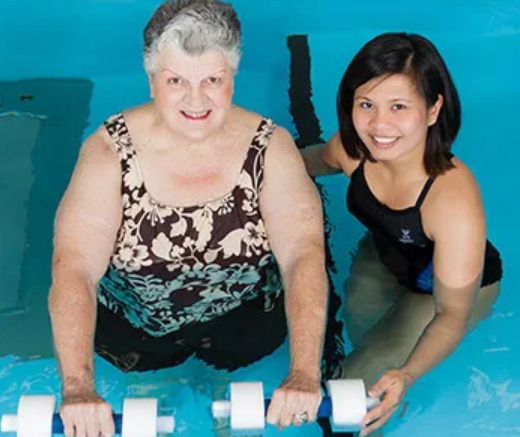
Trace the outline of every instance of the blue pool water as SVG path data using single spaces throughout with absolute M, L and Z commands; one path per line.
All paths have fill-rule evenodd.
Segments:
M 520 295 L 517 289 L 520 282 L 517 226 L 520 216 L 520 199 L 517 167 L 520 153 L 516 129 L 520 88 L 517 77 L 520 69 L 520 3 L 516 0 L 442 0 L 417 2 L 409 0 L 360 2 L 345 0 L 233 0 L 244 29 L 244 56 L 236 82 L 235 103 L 269 116 L 296 133 L 289 109 L 289 35 L 307 35 L 311 58 L 312 102 L 325 139 L 336 130 L 335 91 L 344 68 L 362 43 L 380 32 L 402 30 L 421 33 L 434 41 L 448 63 L 463 101 L 463 126 L 454 150 L 473 170 L 480 184 L 486 209 L 489 237 L 502 252 L 505 273 L 501 294 L 492 316 L 469 334 L 455 353 L 421 380 L 407 393 L 408 408 L 404 414 L 395 416 L 386 428 L 387 436 L 520 436 Z M 45 297 L 50 283 L 50 263 L 53 213 L 65 188 L 82 140 L 110 114 L 148 99 L 147 81 L 140 64 L 141 30 L 159 0 L 47 0 L 1 0 L 0 9 L 0 200 L 2 207 L 0 225 L 0 414 L 15 411 L 19 396 L 28 393 L 59 393 L 59 381 L 51 344 Z M 230 374 L 209 368 L 194 360 L 165 371 L 125 375 L 101 360 L 96 361 L 100 393 L 118 410 L 125 396 L 158 396 L 163 413 L 176 413 L 179 435 L 214 436 L 209 415 L 210 399 L 224 395 L 221 388 L 227 381 L 263 380 L 269 393 L 282 380 L 288 361 L 286 346 L 259 362 Z M 337 176 L 320 180 L 328 194 L 327 212 L 333 226 L 331 249 L 338 272 L 333 277 L 337 290 L 342 290 L 354 246 L 363 233 L 363 227 L 347 214 L 344 202 L 347 181 Z M 282 435 L 313 436 L 321 435 L 315 424 L 303 428 L 285 430 Z M 269 427 L 265 435 L 279 435 L 277 430 Z

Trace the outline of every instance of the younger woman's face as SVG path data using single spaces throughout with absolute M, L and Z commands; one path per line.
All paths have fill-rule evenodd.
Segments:
M 406 74 L 395 74 L 375 78 L 355 89 L 352 116 L 354 126 L 359 136 L 370 152 L 374 159 L 378 161 L 393 161 L 408 156 L 412 152 L 422 159 L 425 147 L 428 128 L 436 122 L 439 111 L 442 105 L 442 96 L 432 107 L 427 108 L 426 103 L 415 84 Z

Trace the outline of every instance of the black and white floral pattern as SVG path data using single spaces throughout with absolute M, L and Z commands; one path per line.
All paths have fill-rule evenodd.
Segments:
M 186 207 L 173 207 L 162 204 L 150 196 L 141 177 L 135 151 L 123 115 L 118 113 L 104 123 L 114 141 L 122 166 L 122 188 L 123 218 L 109 266 L 98 288 L 98 300 L 110 310 L 124 316 L 134 327 L 139 328 L 156 337 L 171 333 L 190 323 L 208 321 L 225 314 L 250 299 L 264 295 L 264 311 L 270 311 L 274 302 L 282 292 L 282 280 L 268 242 L 266 231 L 259 209 L 258 198 L 262 183 L 265 150 L 275 126 L 270 119 L 262 119 L 249 149 L 238 183 L 231 192 L 221 198 L 201 205 Z

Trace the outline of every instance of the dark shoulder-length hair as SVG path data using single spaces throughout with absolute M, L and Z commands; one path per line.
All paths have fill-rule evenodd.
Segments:
M 345 72 L 340 84 L 337 97 L 337 110 L 341 140 L 348 156 L 354 159 L 366 159 L 374 161 L 368 149 L 358 135 L 353 124 L 352 115 L 354 93 L 357 88 L 372 79 L 386 75 L 405 74 L 413 80 L 429 108 L 437 101 L 439 95 L 443 96 L 443 103 L 436 123 L 428 128 L 424 161 L 425 170 L 430 177 L 438 175 L 453 167 L 451 149 L 460 127 L 461 117 L 460 100 L 446 65 L 434 45 L 427 39 L 419 35 L 404 33 L 384 33 L 365 44 L 352 60 Z

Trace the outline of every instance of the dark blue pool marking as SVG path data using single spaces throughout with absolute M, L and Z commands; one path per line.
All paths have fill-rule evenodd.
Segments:
M 312 94 L 311 75 L 310 69 L 311 65 L 310 50 L 307 35 L 290 35 L 287 40 L 289 49 L 291 54 L 290 73 L 290 86 L 289 90 L 290 102 L 290 110 L 298 135 L 296 142 L 298 148 L 302 148 L 306 146 L 325 142 L 321 136 L 322 132 L 319 120 L 315 113 L 314 106 L 311 99 Z

